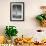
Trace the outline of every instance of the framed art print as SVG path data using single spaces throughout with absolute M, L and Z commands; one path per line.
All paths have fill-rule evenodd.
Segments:
M 10 20 L 13 21 L 24 21 L 24 2 L 11 2 L 10 5 Z

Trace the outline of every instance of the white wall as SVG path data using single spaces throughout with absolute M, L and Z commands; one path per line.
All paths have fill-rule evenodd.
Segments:
M 18 36 L 21 36 L 23 34 L 24 36 L 31 36 L 31 33 L 32 31 L 35 32 L 36 31 L 36 29 L 41 29 L 42 27 L 40 27 L 36 21 L 35 17 L 37 14 L 40 14 L 40 9 L 39 8 L 41 5 L 46 5 L 46 0 L 0 0 L 0 32 L 2 34 L 4 32 L 4 29 L 6 25 L 15 25 L 17 28 L 19 32 L 18 34 Z M 10 21 L 10 2 L 16 2 L 17 1 L 17 2 L 19 1 L 20 3 L 21 1 L 25 3 L 25 9 L 24 9 L 24 13 L 25 13 L 25 21 L 23 21 L 22 22 L 20 21 L 18 22 L 18 21 L 12 21 L 12 22 Z M 43 28 L 44 29 L 44 28 Z M 46 30 L 46 29 L 45 30 Z M 2 32 L 2 33 L 1 32 Z

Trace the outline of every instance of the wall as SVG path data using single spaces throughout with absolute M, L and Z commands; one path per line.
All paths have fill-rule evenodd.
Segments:
M 43 27 L 39 27 L 38 23 L 36 21 L 35 17 L 36 15 L 41 13 L 40 8 L 38 8 L 42 5 L 45 5 L 46 4 L 46 0 L 0 0 L 0 34 L 5 33 L 4 32 L 4 29 L 6 25 L 15 25 L 17 27 L 19 34 L 18 32 L 18 36 L 21 36 L 23 34 L 25 36 L 31 36 L 32 32 L 35 32 L 37 28 L 38 29 L 42 29 L 42 28 Z M 25 6 L 24 10 L 25 16 L 25 21 L 20 22 L 22 21 L 17 22 L 19 21 L 12 21 L 11 23 L 10 18 L 10 2 L 14 1 L 12 2 L 19 2 L 17 1 L 21 2 L 21 1 L 25 3 L 24 8 Z M 44 27 L 43 29 L 45 30 L 46 30 Z M 1 33 L 1 32 L 2 32 L 3 33 Z

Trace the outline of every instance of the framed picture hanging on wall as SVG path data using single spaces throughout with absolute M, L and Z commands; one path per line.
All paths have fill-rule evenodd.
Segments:
M 10 21 L 24 21 L 24 2 L 11 2 L 10 5 Z

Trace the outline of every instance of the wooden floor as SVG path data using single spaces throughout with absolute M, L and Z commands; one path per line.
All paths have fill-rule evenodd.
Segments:
M 42 45 L 44 44 L 40 45 L 37 45 L 29 44 L 25 44 L 21 45 L 14 45 L 17 46 L 46 46 L 46 44 Z

